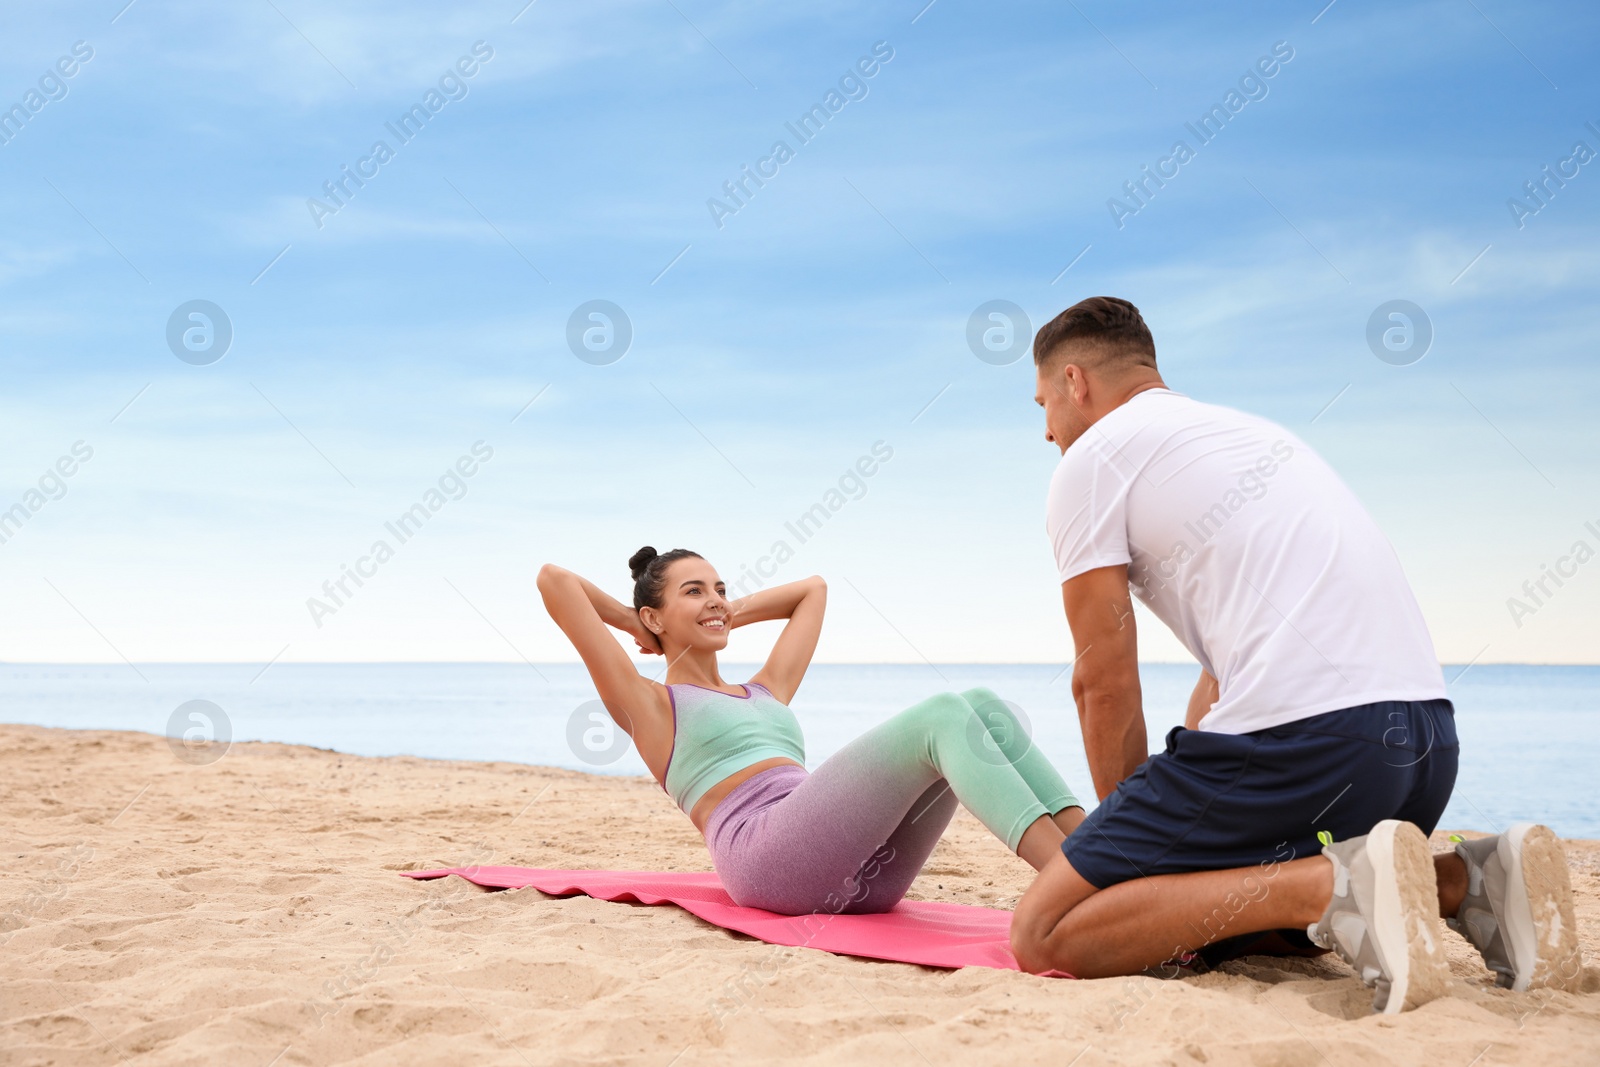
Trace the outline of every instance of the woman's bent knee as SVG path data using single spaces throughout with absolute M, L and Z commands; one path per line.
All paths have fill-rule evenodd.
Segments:
M 985 710 L 987 705 L 997 705 L 1005 709 L 1009 714 L 1009 708 L 1001 698 L 992 690 L 986 687 L 976 687 L 962 692 L 960 696 L 974 709 L 981 712 Z
M 902 713 L 903 716 L 931 726 L 954 722 L 963 724 L 974 716 L 973 706 L 960 694 L 953 692 L 943 692 L 930 697 Z

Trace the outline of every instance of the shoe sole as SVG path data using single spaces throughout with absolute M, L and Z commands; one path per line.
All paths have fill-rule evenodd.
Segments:
M 1369 931 L 1390 974 L 1390 986 L 1383 1014 L 1398 1014 L 1448 994 L 1452 979 L 1439 931 L 1437 886 L 1433 860 L 1427 839 L 1414 824 L 1387 819 L 1373 828 L 1365 845 L 1375 874 L 1373 912 Z
M 1521 875 L 1507 879 L 1503 929 L 1516 974 L 1511 989 L 1519 992 L 1542 988 L 1577 991 L 1582 971 L 1570 878 L 1563 848 L 1553 830 L 1538 824 L 1518 824 L 1501 836 L 1497 849 L 1503 870 Z

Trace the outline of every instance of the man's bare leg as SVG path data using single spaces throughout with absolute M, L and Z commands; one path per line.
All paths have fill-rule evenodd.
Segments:
M 1303 928 L 1321 918 L 1333 891 L 1333 865 L 1318 856 L 1276 865 L 1270 878 L 1258 867 L 1138 878 L 1098 891 L 1075 871 L 1064 855 L 1058 855 L 1044 868 L 1017 906 L 1011 929 L 1012 948 L 1022 966 L 1029 971 L 1061 970 L 1082 978 L 1135 974 L 1226 936 L 1290 927 Z
M 1226 937 L 1284 928 L 1303 929 L 1321 919 L 1333 892 L 1333 864 L 1319 856 L 1259 867 L 1139 878 L 1099 891 L 1081 877 L 1061 854 L 1048 863 L 1017 906 L 1011 929 L 1012 948 L 1022 966 L 1029 971 L 1060 970 L 1085 978 L 1134 974 Z M 1454 916 L 1466 891 L 1466 867 L 1454 853 L 1434 856 L 1441 915 Z
M 1466 863 L 1454 852 L 1435 854 L 1434 860 L 1440 905 L 1440 915 L 1444 918 L 1455 917 L 1460 910 L 1468 889 L 1468 877 Z

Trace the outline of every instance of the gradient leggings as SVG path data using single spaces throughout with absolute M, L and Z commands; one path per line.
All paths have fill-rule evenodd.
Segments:
M 810 772 L 798 766 L 773 767 L 742 783 L 718 804 L 706 826 L 705 838 L 722 883 L 737 904 L 787 914 L 883 912 L 894 906 L 909 889 L 953 816 L 958 800 L 1015 853 L 1023 833 L 1036 819 L 1079 804 L 1060 776 L 1029 738 L 1011 709 L 991 691 L 982 688 L 931 697 L 867 732 Z

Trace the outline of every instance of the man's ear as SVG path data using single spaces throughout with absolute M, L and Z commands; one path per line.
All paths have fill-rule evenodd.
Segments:
M 1062 375 L 1067 395 L 1075 406 L 1081 410 L 1087 406 L 1089 387 L 1088 376 L 1080 365 L 1073 363 L 1067 363 L 1062 370 Z

